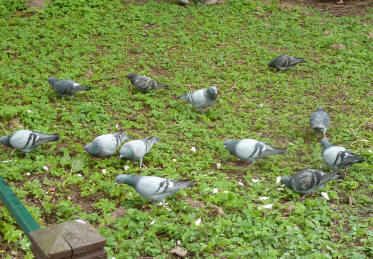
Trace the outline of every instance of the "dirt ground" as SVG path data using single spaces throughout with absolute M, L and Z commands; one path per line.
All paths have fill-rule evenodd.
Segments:
M 343 0 L 344 4 L 337 4 L 338 0 L 280 0 L 280 4 L 284 6 L 293 7 L 297 5 L 302 4 L 315 9 L 321 12 L 325 12 L 337 16 L 354 16 L 358 15 L 363 16 L 366 14 L 367 8 L 373 8 L 373 0 Z M 44 8 L 44 2 L 51 0 L 29 0 L 25 2 L 28 4 L 30 8 Z M 129 3 L 129 2 L 141 4 L 150 0 L 124 0 L 123 3 Z M 170 0 L 163 0 L 161 1 L 173 2 L 177 2 Z
M 302 4 L 315 9 L 321 12 L 328 13 L 335 16 L 363 16 L 367 13 L 367 8 L 373 8 L 373 0 L 342 0 L 345 2 L 342 4 L 337 4 L 338 0 L 280 0 L 280 5 L 285 5 L 290 7 L 294 7 L 297 5 Z

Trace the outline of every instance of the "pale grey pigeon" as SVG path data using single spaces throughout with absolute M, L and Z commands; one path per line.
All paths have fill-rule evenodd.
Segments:
M 159 141 L 160 140 L 158 137 L 154 136 L 152 137 L 147 139 L 141 140 L 136 140 L 130 141 L 124 144 L 123 145 L 120 150 L 120 158 L 122 159 L 126 159 L 134 161 L 139 161 L 140 163 L 140 168 L 142 167 L 143 161 L 143 157 L 149 152 L 153 145 Z
M 290 189 L 296 192 L 303 194 L 309 194 L 318 190 L 322 188 L 326 185 L 328 181 L 338 179 L 344 179 L 344 175 L 326 173 L 322 171 L 314 169 L 307 169 L 300 171 L 290 177 L 286 176 L 282 177 L 280 182 Z
M 360 163 L 365 161 L 365 159 L 355 154 L 343 147 L 339 146 L 335 146 L 331 145 L 327 139 L 323 138 L 322 140 L 321 138 L 322 150 L 322 157 L 327 166 L 333 170 L 333 172 L 339 172 L 340 170 L 341 169 L 346 168 L 345 173 L 344 171 L 345 175 L 347 172 L 347 168 L 353 164 L 356 163 Z
M 59 140 L 60 136 L 61 135 L 53 134 L 45 134 L 38 132 L 27 130 L 20 130 L 13 133 L 14 134 L 8 136 L 4 136 L 0 138 L 0 143 L 6 146 L 11 147 L 19 151 L 23 152 L 28 153 L 37 147 L 47 142 Z
M 321 106 L 318 106 L 316 111 L 315 112 L 311 114 L 309 122 L 310 122 L 310 126 L 313 130 L 322 132 L 324 136 L 325 139 L 326 135 L 326 132 L 328 128 L 330 125 L 330 116 L 325 112 Z
M 190 103 L 202 114 L 204 113 L 204 109 L 212 105 L 216 102 L 218 94 L 217 91 L 217 87 L 213 86 L 205 89 L 201 89 L 190 93 L 186 93 L 179 97 L 179 99 L 185 100 Z
M 50 77 L 49 76 L 48 81 L 51 85 L 53 90 L 59 95 L 63 97 L 69 95 L 71 95 L 76 92 L 83 91 L 90 91 L 91 89 L 90 87 L 84 86 L 76 82 L 69 79 L 65 80 L 61 80 L 54 77 Z
M 90 154 L 90 155 L 103 158 L 103 157 L 107 157 L 110 156 L 115 153 L 115 152 L 121 144 L 122 143 L 129 138 L 131 136 L 127 136 L 126 132 L 117 132 L 119 133 L 115 133 L 103 135 L 96 137 L 92 142 L 85 145 L 84 150 Z
M 276 58 L 267 65 L 270 67 L 275 68 L 278 70 L 286 70 L 291 68 L 291 67 L 296 65 L 300 63 L 306 63 L 306 60 L 302 58 L 296 58 L 291 56 L 285 55 L 281 55 Z
M 229 139 L 224 142 L 224 148 L 228 149 L 229 153 L 234 156 L 240 159 L 244 160 L 249 161 L 253 163 L 258 159 L 269 156 L 274 155 L 279 155 L 287 153 L 280 149 L 274 148 L 262 142 L 253 139 L 233 140 Z
M 144 75 L 142 76 L 140 76 L 135 73 L 131 73 L 127 75 L 127 77 L 135 88 L 144 93 L 150 90 L 161 89 L 169 89 L 167 85 L 160 84 L 158 83 L 154 80 Z
M 148 199 L 159 202 L 164 202 L 167 197 L 173 195 L 178 191 L 194 185 L 193 181 L 185 180 L 176 180 L 163 178 L 152 176 L 128 175 L 122 174 L 116 177 L 115 185 L 123 183 L 132 186 L 139 194 Z

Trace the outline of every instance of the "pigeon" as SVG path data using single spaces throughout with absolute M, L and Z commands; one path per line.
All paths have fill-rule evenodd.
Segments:
M 281 55 L 276 58 L 267 65 L 270 67 L 275 68 L 278 70 L 285 70 L 289 69 L 293 66 L 297 65 L 299 63 L 306 63 L 306 60 L 302 58 L 295 58 L 291 56 L 285 55 Z
M 322 140 L 321 138 L 322 150 L 322 157 L 324 161 L 327 165 L 329 167 L 334 171 L 332 172 L 339 172 L 341 168 L 346 168 L 345 172 L 343 173 L 346 174 L 347 172 L 347 168 L 353 164 L 356 163 L 361 163 L 365 161 L 365 159 L 359 156 L 358 156 L 345 148 L 340 146 L 335 146 L 331 145 L 327 139 L 323 138 Z
M 144 75 L 142 76 L 140 76 L 135 73 L 131 73 L 127 75 L 127 78 L 131 81 L 132 85 L 140 91 L 144 93 L 150 90 L 161 89 L 169 89 L 167 85 L 160 84 L 158 83 L 154 80 Z
M 83 91 L 90 91 L 91 89 L 90 87 L 84 86 L 78 83 L 68 79 L 69 80 L 61 80 L 54 77 L 48 77 L 48 81 L 51 85 L 53 90 L 59 95 L 63 97 L 69 95 L 71 95 L 76 92 Z
M 92 142 L 85 145 L 84 150 L 93 156 L 102 158 L 110 156 L 115 153 L 115 152 L 120 145 L 126 140 L 131 137 L 126 135 L 126 132 L 117 132 L 119 133 L 115 133 L 103 135 L 96 137 Z
M 152 137 L 147 139 L 141 140 L 136 140 L 130 141 L 126 143 L 121 147 L 120 152 L 120 158 L 122 159 L 126 159 L 134 161 L 139 161 L 140 163 L 140 169 L 142 166 L 143 162 L 143 157 L 149 152 L 153 145 L 153 144 L 157 143 L 160 139 L 158 137 L 154 136 Z
M 116 177 L 115 185 L 123 183 L 132 186 L 139 194 L 148 199 L 158 202 L 164 202 L 167 197 L 173 195 L 178 191 L 194 185 L 194 182 L 187 180 L 176 180 L 163 178 L 152 176 L 128 175 L 122 174 Z
M 186 93 L 179 97 L 177 98 L 180 99 L 185 100 L 190 103 L 202 114 L 204 113 L 204 109 L 212 105 L 216 102 L 218 94 L 217 92 L 217 88 L 213 85 L 212 87 L 195 91 L 191 93 Z
M 330 125 L 330 118 L 328 114 L 328 113 L 325 112 L 321 106 L 318 106 L 316 111 L 315 112 L 311 114 L 309 122 L 310 122 L 310 126 L 313 130 L 322 132 L 324 136 L 324 139 L 326 136 L 326 132 L 328 128 Z
M 322 171 L 314 169 L 307 169 L 300 171 L 290 177 L 286 176 L 282 177 L 280 182 L 290 189 L 296 192 L 303 194 L 309 194 L 314 192 L 322 188 L 326 185 L 328 181 L 338 179 L 344 179 L 345 175 L 339 175 L 334 173 L 330 174 L 331 173 L 326 173 Z
M 257 159 L 265 157 L 272 155 L 279 155 L 287 153 L 280 149 L 274 148 L 262 142 L 253 139 L 233 140 L 229 139 L 224 142 L 224 148 L 227 148 L 230 154 L 240 159 L 248 161 L 254 163 Z
M 13 133 L 14 134 L 8 136 L 4 136 L 0 138 L 0 143 L 6 146 L 11 147 L 19 151 L 23 152 L 27 154 L 40 145 L 41 145 L 47 142 L 59 140 L 60 136 L 61 135 L 53 134 L 44 134 L 39 132 L 27 130 L 20 130 Z

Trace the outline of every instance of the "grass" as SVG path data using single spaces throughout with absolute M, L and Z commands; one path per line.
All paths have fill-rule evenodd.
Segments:
M 2 175 L 42 226 L 78 218 L 85 219 L 98 228 L 107 241 L 107 253 L 114 258 L 135 258 L 141 256 L 167 257 L 176 244 L 188 252 L 188 258 L 373 258 L 373 187 L 372 183 L 373 103 L 372 79 L 373 41 L 367 34 L 373 30 L 372 24 L 362 22 L 373 18 L 372 10 L 364 17 L 334 17 L 301 7 L 290 9 L 281 8 L 276 1 L 225 0 L 225 5 L 184 7 L 165 2 L 132 3 L 115 1 L 56 0 L 35 13 L 26 9 L 22 1 L 7 0 L 0 7 L 0 30 L 2 37 L 0 44 L 0 120 L 1 136 L 22 128 L 61 134 L 60 142 L 45 144 L 27 157 L 6 147 L 1 148 L 0 163 Z M 306 168 L 327 169 L 321 158 L 321 146 L 316 135 L 309 130 L 308 117 L 321 104 L 333 119 L 328 135 L 332 143 L 342 145 L 368 160 L 352 167 L 344 181 L 331 182 L 322 190 L 329 194 L 330 200 L 322 199 L 320 192 L 302 202 L 294 192 L 279 189 L 275 182 L 276 177 L 291 174 Z M 118 131 L 119 127 L 137 139 L 157 135 L 161 140 L 143 160 L 147 168 L 140 171 L 138 165 L 121 161 L 117 154 L 108 159 L 95 159 L 82 152 L 84 145 L 99 135 Z M 193 179 L 199 184 L 168 199 L 168 209 L 154 206 L 127 186 L 114 186 L 115 176 L 122 173 Z M 269 157 L 248 168 L 223 149 L 223 141 L 228 138 L 255 138 L 287 150 L 287 156 Z M 25 258 L 33 258 L 27 239 L 3 206 L 0 212 L 0 236 L 3 241 L 0 256 L 8 259 L 12 250 Z M 218 103 L 202 116 L 189 105 L 176 99 L 180 94 L 215 84 L 219 92 Z M 77 94 L 72 100 L 57 98 L 46 80 L 48 76 L 72 79 L 94 88 L 91 92 Z M 171 87 L 170 91 L 161 90 L 145 94 L 134 91 L 125 76 L 129 71 L 148 75 Z M 277 73 L 268 69 L 267 63 L 282 52 L 305 58 L 308 62 L 289 71 Z M 334 44 L 343 44 L 346 48 L 339 51 L 328 47 Z M 120 217 L 114 215 L 118 208 L 124 208 L 125 214 Z M 264 204 L 274 204 L 272 209 L 257 209 Z M 223 164 L 221 170 L 216 168 L 217 163 Z M 194 224 L 200 217 L 201 225 Z M 267 195 L 267 201 L 258 199 Z

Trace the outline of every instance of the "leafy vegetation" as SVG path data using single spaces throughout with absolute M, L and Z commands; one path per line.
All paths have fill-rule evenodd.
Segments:
M 133 258 L 139 256 L 154 256 L 164 259 L 176 245 L 187 251 L 190 258 L 275 258 L 373 258 L 373 202 L 372 145 L 373 141 L 372 38 L 367 37 L 373 30 L 372 24 L 363 21 L 373 19 L 372 11 L 365 17 L 333 17 L 302 7 L 284 9 L 275 1 L 226 0 L 224 5 L 184 7 L 165 2 L 140 3 L 91 0 L 53 1 L 47 4 L 47 8 L 36 12 L 24 9 L 23 1 L 7 1 L 0 5 L 0 30 L 2 37 L 0 44 L 0 124 L 3 136 L 21 128 L 61 134 L 60 142 L 46 144 L 27 156 L 1 146 L 0 165 L 2 175 L 42 226 L 78 218 L 89 220 L 106 237 L 108 255 L 118 258 Z M 321 146 L 316 135 L 309 130 L 308 117 L 321 104 L 331 116 L 333 122 L 327 133 L 332 143 L 342 144 L 368 160 L 352 167 L 344 181 L 331 182 L 322 190 L 329 194 L 329 201 L 322 198 L 319 192 L 303 201 L 299 200 L 299 195 L 276 185 L 275 178 L 307 168 L 327 169 L 321 158 Z M 124 128 L 134 139 L 157 135 L 161 140 L 143 160 L 147 167 L 140 171 L 138 165 L 121 161 L 117 154 L 108 159 L 96 159 L 83 152 L 83 146 L 95 137 Z M 114 186 L 115 175 L 126 173 L 192 179 L 199 183 L 193 188 L 184 190 L 169 199 L 168 208 L 157 207 L 127 186 Z M 249 167 L 243 165 L 223 148 L 225 138 L 256 138 L 287 150 L 287 155 L 270 157 Z M 0 212 L 0 236 L 8 245 L 0 251 L 1 257 L 10 258 L 9 250 L 20 250 L 26 258 L 33 258 L 28 242 L 4 206 Z M 182 93 L 216 84 L 220 95 L 217 104 L 201 116 L 187 103 L 175 99 Z M 46 80 L 51 75 L 61 78 L 70 78 L 93 88 L 90 92 L 76 94 L 72 100 L 57 98 Z M 161 90 L 145 94 L 133 90 L 125 76 L 129 71 L 149 75 L 160 82 L 170 85 L 171 91 Z M 277 73 L 267 68 L 267 63 L 282 52 L 304 58 L 309 62 L 286 72 Z M 343 44 L 346 49 L 330 49 L 332 44 Z M 115 212 L 122 207 L 126 213 L 118 218 Z M 266 204 L 274 204 L 271 209 L 257 209 Z M 201 225 L 194 224 L 200 218 Z M 223 165 L 217 170 L 216 163 Z

